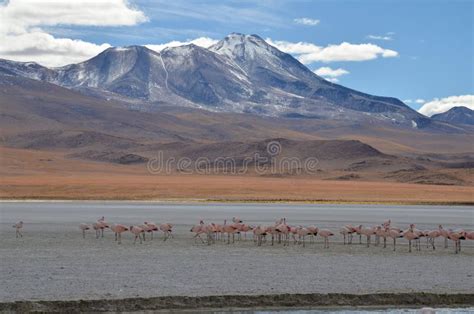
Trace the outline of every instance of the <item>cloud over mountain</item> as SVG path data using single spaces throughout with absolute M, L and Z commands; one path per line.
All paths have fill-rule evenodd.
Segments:
M 436 98 L 431 101 L 424 104 L 419 110 L 419 112 L 427 116 L 432 116 L 432 115 L 445 112 L 454 107 L 458 107 L 463 106 L 468 108 L 474 111 L 474 95 L 461 95 L 457 96 L 452 96 L 440 99 Z
M 354 44 L 346 42 L 335 45 L 329 45 L 325 47 L 315 45 L 311 43 L 301 42 L 275 41 L 267 37 L 266 41 L 280 50 L 297 56 L 298 60 L 304 64 L 310 64 L 314 62 L 322 62 L 351 61 L 366 61 L 375 59 L 380 57 L 384 58 L 397 57 L 399 52 L 392 50 L 383 48 L 377 45 L 368 43 L 364 44 Z

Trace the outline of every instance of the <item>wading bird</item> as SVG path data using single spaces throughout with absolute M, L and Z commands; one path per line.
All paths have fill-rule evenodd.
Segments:
M 12 227 L 16 229 L 16 238 L 21 237 L 23 237 L 23 233 L 22 235 L 21 230 L 23 227 L 23 221 L 18 221 L 20 222 L 15 223 Z

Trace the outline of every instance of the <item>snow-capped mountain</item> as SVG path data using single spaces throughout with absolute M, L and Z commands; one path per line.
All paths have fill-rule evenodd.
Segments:
M 0 60 L 0 74 L 22 76 L 105 97 L 115 97 L 138 103 L 146 104 L 146 108 L 163 103 L 179 106 L 190 106 L 214 111 L 251 113 L 268 116 L 320 119 L 331 119 L 390 124 L 411 128 L 422 128 L 431 124 L 432 120 L 416 112 L 396 98 L 374 96 L 359 92 L 327 81 L 315 74 L 290 55 L 282 52 L 267 43 L 257 35 L 246 35 L 233 33 L 208 49 L 190 45 L 164 49 L 159 53 L 142 46 L 133 46 L 121 48 L 109 48 L 90 60 L 58 68 L 47 68 L 34 63 L 24 63 L 5 60 Z

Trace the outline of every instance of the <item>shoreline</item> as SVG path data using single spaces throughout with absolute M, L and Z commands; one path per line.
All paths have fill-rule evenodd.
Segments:
M 71 313 L 84 312 L 127 312 L 164 310 L 221 309 L 276 308 L 293 308 L 297 309 L 306 308 L 351 307 L 420 307 L 424 306 L 437 307 L 469 307 L 474 306 L 474 294 L 469 293 L 451 294 L 415 292 L 411 293 L 390 293 L 356 294 L 333 293 L 325 294 L 314 293 L 310 294 L 285 294 L 251 295 L 220 295 L 198 296 L 168 296 L 145 298 L 103 299 L 85 300 L 27 301 L 0 302 L 0 312 L 7 312 L 12 311 L 19 312 L 39 311 L 44 312 L 67 312 Z
M 195 198 L 171 199 L 146 199 L 124 198 L 51 198 L 45 198 L 41 197 L 35 198 L 4 198 L 0 197 L 0 203 L 19 203 L 23 202 L 27 203 L 42 202 L 90 202 L 123 202 L 146 203 L 194 204 L 207 203 L 226 203 L 235 204 L 239 203 L 272 204 L 299 204 L 352 205 L 387 205 L 396 206 L 411 205 L 452 206 L 470 206 L 474 205 L 474 200 L 471 202 L 461 201 L 457 202 L 447 201 L 390 201 L 392 200 L 383 201 L 334 200 L 312 199 L 303 200 L 301 199 L 199 199 Z

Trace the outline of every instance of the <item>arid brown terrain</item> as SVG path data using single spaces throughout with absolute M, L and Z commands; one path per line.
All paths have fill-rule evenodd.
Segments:
M 51 84 L 23 78 L 3 76 L 0 88 L 1 118 L 1 184 L 1 198 L 84 199 L 208 199 L 231 200 L 269 200 L 426 202 L 473 203 L 473 175 L 474 155 L 472 148 L 474 137 L 468 126 L 458 132 L 439 132 L 424 130 L 409 130 L 387 125 L 356 124 L 352 125 L 335 120 L 272 118 L 246 114 L 220 113 L 182 107 L 156 106 L 148 112 L 133 110 L 130 105 L 116 101 L 106 101 Z M 149 166 L 158 157 L 163 161 L 176 160 L 168 169 L 150 173 Z M 269 143 L 276 143 L 279 149 L 275 155 L 268 151 Z M 308 159 L 315 159 L 310 172 L 303 163 Z M 219 159 L 231 160 L 233 164 L 219 163 Z M 183 159 L 190 160 L 183 165 L 175 162 Z M 297 158 L 300 163 L 284 162 Z M 256 165 L 263 166 L 256 172 Z

